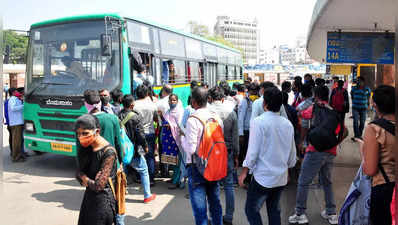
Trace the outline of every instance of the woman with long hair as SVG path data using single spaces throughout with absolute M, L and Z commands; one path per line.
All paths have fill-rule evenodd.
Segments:
M 78 225 L 89 225 L 93 224 L 100 225 L 111 225 L 115 222 L 116 210 L 116 201 L 111 188 L 109 178 L 111 178 L 114 186 L 115 184 L 117 166 L 116 159 L 117 161 L 116 150 L 100 134 L 100 125 L 98 119 L 94 116 L 90 114 L 86 114 L 79 117 L 75 124 L 75 128 L 76 136 L 81 147 L 81 151 L 85 151 L 85 155 L 86 163 L 78 165 L 80 166 L 77 172 L 76 177 L 80 184 L 86 188 L 80 210 Z

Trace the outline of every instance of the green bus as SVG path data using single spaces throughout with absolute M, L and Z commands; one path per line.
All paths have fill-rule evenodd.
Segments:
M 124 94 L 129 94 L 137 85 L 137 65 L 145 65 L 147 79 L 152 82 L 155 92 L 158 92 L 163 84 L 168 83 L 173 86 L 174 91 L 185 105 L 190 91 L 189 83 L 194 80 L 207 83 L 211 87 L 221 80 L 226 80 L 230 82 L 242 82 L 242 59 L 239 51 L 194 35 L 138 19 L 126 17 L 116 14 L 94 14 L 56 19 L 42 22 L 31 25 L 28 51 L 25 84 L 24 118 L 25 122 L 24 137 L 25 147 L 34 151 L 55 153 L 72 156 L 76 155 L 74 128 L 74 121 L 81 115 L 87 112 L 83 100 L 83 92 L 88 89 L 106 89 L 110 91 L 120 88 Z

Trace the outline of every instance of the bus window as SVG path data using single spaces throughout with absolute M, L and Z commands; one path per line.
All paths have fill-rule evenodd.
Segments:
M 217 79 L 218 81 L 222 80 L 226 80 L 226 76 L 227 72 L 226 70 L 226 66 L 222 64 L 218 64 L 217 67 Z
M 228 72 L 227 70 L 228 75 L 227 79 L 230 80 L 234 80 L 235 78 L 235 68 L 232 66 L 227 66 Z
M 199 63 L 199 71 L 198 69 L 199 74 L 199 78 L 201 82 L 204 82 L 204 63 Z
M 196 81 L 200 81 L 201 79 L 201 73 L 200 69 L 199 64 L 198 62 L 190 62 L 188 63 L 188 67 L 190 74 L 190 79 L 188 79 L 188 82 L 195 80 Z
M 185 61 L 179 60 L 169 60 L 165 59 L 162 63 L 162 82 L 165 83 L 185 83 L 187 79 L 186 78 L 186 68 Z

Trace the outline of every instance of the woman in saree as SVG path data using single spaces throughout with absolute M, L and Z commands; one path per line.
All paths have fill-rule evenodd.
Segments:
M 168 164 L 173 165 L 173 176 L 171 181 L 173 185 L 168 188 L 174 189 L 180 186 L 180 171 L 179 166 L 181 162 L 181 157 L 180 150 L 181 146 L 180 133 L 180 126 L 184 112 L 183 108 L 178 102 L 178 96 L 172 93 L 169 97 L 169 105 L 170 107 L 163 116 L 162 121 L 163 126 L 162 145 L 162 162 Z
M 90 114 L 86 114 L 79 117 L 75 124 L 75 130 L 77 139 L 85 154 L 86 163 L 80 165 L 75 178 L 86 188 L 80 210 L 79 216 L 78 225 L 89 225 L 93 224 L 100 225 L 111 225 L 115 223 L 116 209 L 116 201 L 111 188 L 109 178 L 115 183 L 117 167 L 116 159 L 116 151 L 100 134 L 100 125 L 98 119 L 94 116 Z

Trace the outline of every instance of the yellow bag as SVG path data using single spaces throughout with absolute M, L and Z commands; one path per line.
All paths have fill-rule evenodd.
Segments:
M 126 189 L 127 185 L 126 174 L 124 173 L 122 165 L 120 165 L 120 166 L 116 173 L 116 190 L 113 184 L 111 176 L 110 178 L 109 176 L 108 181 L 112 190 L 112 191 L 117 203 L 117 214 L 122 215 L 126 214 L 125 213 L 125 201 Z

